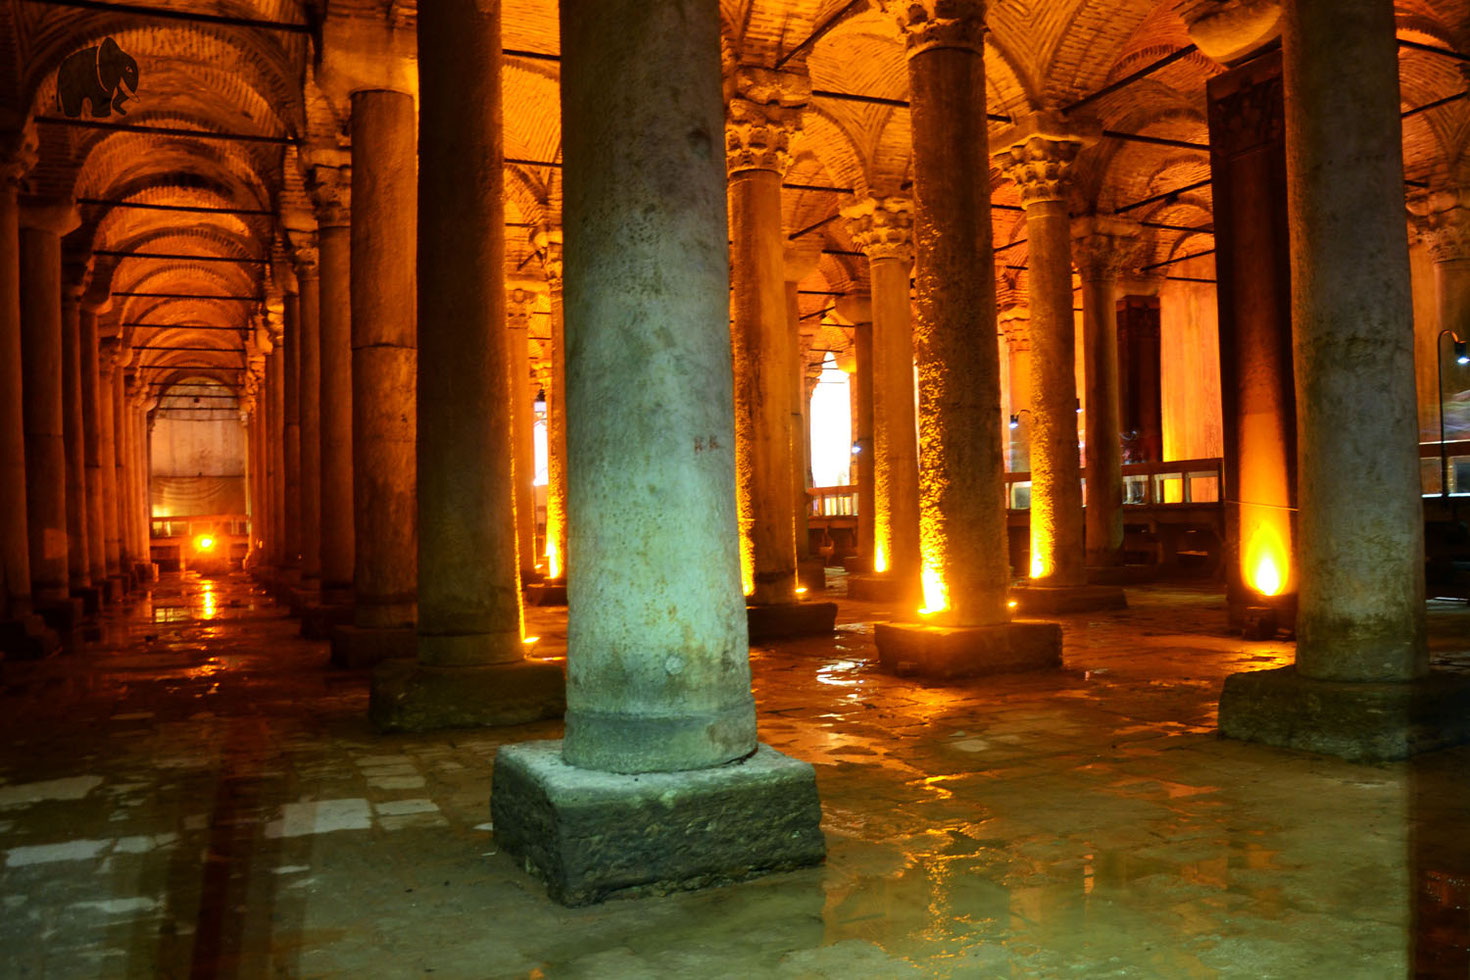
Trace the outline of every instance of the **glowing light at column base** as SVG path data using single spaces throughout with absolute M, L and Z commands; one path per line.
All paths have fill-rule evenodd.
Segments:
M 1046 577 L 1050 573 L 1050 569 L 1041 549 L 1040 542 L 1032 541 L 1029 577 L 1035 579 Z
M 949 606 L 948 589 L 939 569 L 926 563 L 921 572 L 921 578 L 924 606 L 918 610 L 920 615 L 932 615 L 947 610 Z
M 1285 512 L 1279 518 L 1275 515 L 1259 520 L 1249 534 L 1242 558 L 1242 575 L 1247 584 L 1254 590 L 1267 597 L 1276 596 L 1285 591 L 1290 575 L 1289 549 L 1286 544 Z
M 888 571 L 888 558 L 885 546 L 880 542 L 875 542 L 873 564 L 874 572 L 883 573 Z
M 547 563 L 548 577 L 553 580 L 561 578 L 563 573 L 561 555 L 557 544 L 559 528 L 553 526 L 549 519 L 547 531 Z

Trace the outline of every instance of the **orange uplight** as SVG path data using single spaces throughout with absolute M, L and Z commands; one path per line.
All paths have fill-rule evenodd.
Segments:
M 885 546 L 881 539 L 875 542 L 873 564 L 874 571 L 877 573 L 884 573 L 888 571 L 888 559 Z
M 522 642 L 526 645 L 530 645 L 539 642 L 540 638 L 539 636 L 528 636 L 523 638 Z
M 1029 577 L 1034 579 L 1044 577 L 1047 571 L 1046 563 L 1040 551 L 1033 542 L 1030 565 Z
M 548 531 L 547 560 L 548 578 L 555 580 L 562 578 L 562 565 L 560 553 L 553 535 Z
M 215 545 L 215 540 L 211 535 L 205 534 L 201 534 L 195 538 L 195 546 L 197 551 L 209 551 L 213 549 Z
M 1012 609 L 1017 608 L 1018 604 L 1018 600 L 1009 600 L 1007 603 L 1007 608 Z
M 932 615 L 949 609 L 949 598 L 947 586 L 938 568 L 925 565 L 921 573 L 924 606 L 918 610 L 920 615 Z
M 1290 565 L 1286 541 L 1289 530 L 1284 513 L 1265 513 L 1265 508 L 1254 508 L 1258 520 L 1250 531 L 1242 558 L 1242 574 L 1248 585 L 1265 597 L 1280 595 L 1287 587 Z M 1245 507 L 1242 511 L 1243 518 L 1248 516 Z
M 808 589 L 805 587 L 799 587 L 795 589 L 795 593 L 799 595 L 808 593 Z

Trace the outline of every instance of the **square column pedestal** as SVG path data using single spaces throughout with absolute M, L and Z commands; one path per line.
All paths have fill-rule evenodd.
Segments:
M 1016 604 L 1016 612 L 1021 615 L 1057 615 L 1069 613 L 1115 610 L 1127 608 L 1126 596 L 1122 588 L 1115 585 L 1093 585 L 1062 587 L 1023 585 L 1009 589 L 1009 596 Z
M 1340 757 L 1350 761 L 1371 762 L 1400 760 L 1421 753 L 1470 741 L 1470 676 L 1437 671 L 1415 681 L 1373 683 L 1324 681 L 1302 677 L 1293 665 L 1275 669 L 1237 673 L 1226 678 L 1219 705 L 1218 723 L 1221 736 Z
M 567 606 L 567 586 L 565 578 L 559 579 L 547 579 L 540 582 L 523 586 L 526 605 L 542 607 Z
M 534 741 L 502 746 L 497 753 L 492 783 L 491 812 L 498 845 L 546 883 L 550 898 L 570 907 L 596 903 L 615 893 L 658 894 L 725 884 L 769 873 L 820 864 L 826 856 L 813 766 L 785 756 L 763 744 L 748 758 L 711 769 L 629 775 L 574 768 L 562 762 L 561 741 Z
M 949 627 L 936 625 L 880 623 L 875 626 L 875 639 L 881 667 L 887 672 L 943 680 L 1023 671 L 1060 668 L 1062 633 L 1060 624 L 1044 622 L 1013 622 L 994 626 L 968 627 Z
M 847 598 L 860 601 L 889 602 L 899 601 L 903 598 L 900 580 L 890 575 L 868 571 L 848 573 L 847 580 Z
M 0 620 L 0 655 L 9 659 L 38 659 L 57 652 L 61 645 L 58 633 L 46 625 L 41 616 L 33 614 L 9 620 Z
M 484 666 L 454 667 L 429 666 L 413 660 L 387 660 L 374 669 L 368 718 L 379 732 L 420 732 L 448 728 L 506 726 L 560 717 L 565 713 L 565 678 L 561 667 L 554 663 L 531 661 Z
M 749 641 L 754 643 L 794 637 L 830 634 L 834 631 L 837 606 L 835 602 L 797 602 L 791 603 L 746 606 Z

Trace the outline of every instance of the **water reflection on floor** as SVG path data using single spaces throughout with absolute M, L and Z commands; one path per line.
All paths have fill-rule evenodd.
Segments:
M 367 675 L 328 670 L 324 644 L 301 641 L 283 610 L 243 579 L 165 579 L 150 596 L 106 617 L 103 643 L 37 664 L 0 664 L 0 976 L 137 976 L 746 977 L 1381 977 L 1470 974 L 1469 749 L 1439 753 L 1411 764 L 1359 766 L 1220 740 L 1212 733 L 1219 686 L 1226 673 L 1290 662 L 1290 643 L 1244 643 L 1227 635 L 1218 594 L 1182 588 L 1131 589 L 1128 611 L 1066 618 L 1066 670 L 934 688 L 877 672 L 870 623 L 888 610 L 846 601 L 835 637 L 757 647 L 752 653 L 763 740 L 817 765 L 830 855 L 825 866 L 712 891 L 562 910 L 496 850 L 487 807 L 491 758 L 502 740 L 558 736 L 560 725 L 380 738 L 365 725 Z M 1443 602 L 1431 608 L 1432 644 L 1441 663 L 1470 670 L 1470 610 Z M 539 657 L 565 652 L 564 611 L 528 609 Z

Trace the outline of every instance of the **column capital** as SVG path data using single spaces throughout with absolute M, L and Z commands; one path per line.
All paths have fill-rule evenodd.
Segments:
M 1005 338 L 1010 351 L 1014 353 L 1030 352 L 1031 346 L 1029 307 L 1017 305 L 1001 310 L 998 315 L 998 326 Z
M 284 216 L 283 236 L 297 278 L 316 278 L 318 274 L 319 260 L 317 223 L 313 213 L 303 210 L 290 212 Z
M 351 201 L 351 167 L 347 165 L 335 166 L 320 164 L 309 167 L 306 176 L 306 187 L 313 203 L 318 227 L 344 227 L 350 225 Z
M 911 264 L 914 257 L 913 226 L 914 215 L 912 199 L 895 195 L 879 196 L 875 194 L 841 210 L 854 246 L 865 254 L 870 261 L 893 258 Z
M 1427 247 L 1433 260 L 1438 263 L 1470 258 L 1470 188 L 1435 189 L 1415 195 L 1408 200 L 1412 227 Z
M 1223 65 L 1229 66 L 1243 61 L 1280 37 L 1283 25 L 1281 0 L 1175 0 L 1174 9 L 1184 22 L 1190 38 L 1203 55 Z
M 938 48 L 957 48 L 982 52 L 985 29 L 986 0 L 881 0 L 885 9 L 894 15 L 905 39 L 906 53 L 910 58 L 925 51 Z
M 790 143 L 801 128 L 802 110 L 811 98 L 811 84 L 805 74 L 742 66 L 736 68 L 726 83 L 728 94 L 725 126 L 727 173 L 732 174 L 752 170 L 784 172 L 790 161 Z
M 27 120 L 23 126 L 0 128 L 0 185 L 16 187 L 37 162 L 39 142 L 33 121 Z
M 1087 281 L 1112 280 L 1134 264 L 1136 246 L 1142 227 L 1138 222 L 1113 215 L 1088 215 L 1072 219 L 1072 257 L 1082 279 Z
M 561 227 L 544 221 L 533 230 L 530 237 L 533 245 L 539 254 L 541 264 L 546 277 L 548 288 L 553 292 L 561 290 L 563 275 L 563 232 Z
M 1019 186 L 1022 206 L 1064 200 L 1069 180 L 1071 166 L 1080 150 L 1095 143 L 1101 135 L 1096 125 L 1069 120 L 1054 112 L 1038 112 L 1018 120 L 995 140 L 994 145 L 1002 148 L 991 155 L 998 168 Z
M 45 199 L 31 198 L 21 198 L 20 204 L 19 223 L 21 228 L 51 232 L 59 236 L 64 236 L 77 228 L 80 224 L 80 213 L 72 200 Z
M 507 290 L 506 298 L 507 325 L 511 330 L 528 331 L 530 318 L 534 310 L 537 294 L 532 290 L 516 287 Z

